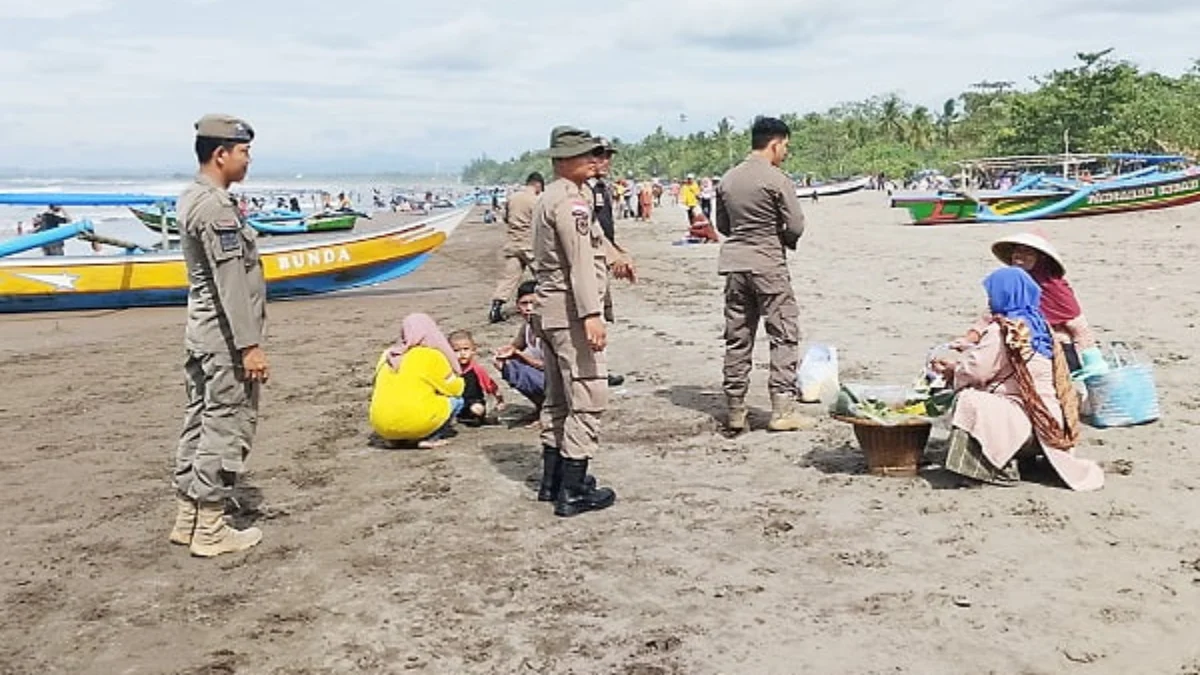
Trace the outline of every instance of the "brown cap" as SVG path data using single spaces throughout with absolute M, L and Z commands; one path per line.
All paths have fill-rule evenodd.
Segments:
M 551 131 L 549 148 L 547 153 L 550 158 L 555 159 L 571 158 L 591 153 L 595 150 L 603 147 L 600 141 L 591 135 L 588 131 L 569 126 L 557 126 Z
M 254 139 L 254 130 L 249 124 L 242 120 L 228 115 L 216 114 L 209 114 L 204 116 L 194 124 L 197 136 L 237 142 L 248 143 Z

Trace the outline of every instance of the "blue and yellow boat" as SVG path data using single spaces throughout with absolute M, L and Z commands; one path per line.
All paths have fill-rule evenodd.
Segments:
M 0 313 L 109 309 L 186 304 L 188 286 L 185 265 L 180 251 L 92 256 L 0 257 Z M 469 209 L 458 210 L 368 233 L 262 247 L 260 251 L 269 299 L 313 295 L 378 284 L 404 276 L 421 266 L 464 219 Z M 37 204 L 49 204 L 48 195 L 39 195 Z M 74 229 L 89 230 L 88 226 L 78 223 Z

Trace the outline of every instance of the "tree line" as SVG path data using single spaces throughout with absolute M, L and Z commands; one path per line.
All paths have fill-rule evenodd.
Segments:
M 1195 156 L 1200 141 L 1200 59 L 1178 77 L 1144 71 L 1132 62 L 1114 58 L 1110 50 L 1077 54 L 1073 66 L 1031 78 L 1032 86 L 1021 90 L 1012 82 L 979 81 L 935 110 L 907 102 L 894 93 L 838 105 L 824 112 L 782 114 L 792 130 L 791 153 L 783 168 L 793 175 L 806 174 L 823 179 L 882 173 L 892 178 L 904 178 L 921 169 L 951 170 L 957 160 L 986 156 L 1061 153 L 1066 146 L 1073 152 L 1180 152 Z M 749 145 L 748 129 L 738 130 L 723 118 L 714 130 L 681 135 L 668 134 L 661 126 L 638 142 L 613 141 L 619 151 L 612 166 L 616 175 L 681 177 L 685 174 L 720 175 L 743 157 Z M 470 162 L 462 172 L 463 181 L 472 184 L 520 183 L 531 171 L 549 172 L 549 162 L 540 151 L 528 151 L 502 162 L 483 156 Z

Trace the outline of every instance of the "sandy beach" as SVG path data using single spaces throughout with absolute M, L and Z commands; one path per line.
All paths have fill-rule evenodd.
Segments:
M 367 409 L 374 361 L 410 311 L 427 311 L 446 329 L 470 328 L 488 353 L 512 337 L 519 325 L 484 322 L 503 232 L 476 210 L 426 266 L 396 283 L 343 295 L 270 304 L 268 354 L 273 366 L 249 473 L 240 488 L 241 522 L 258 522 L 266 539 L 248 553 L 200 561 L 166 541 L 172 514 L 169 465 L 183 414 L 183 308 L 0 318 L 0 532 L 0 673 L 494 673 L 668 675 L 840 673 L 1129 673 L 1200 674 L 1200 467 L 1191 454 L 1200 426 L 1200 299 L 1190 267 L 1200 255 L 1199 207 L 1042 224 L 1067 261 L 1068 275 L 1102 340 L 1125 340 L 1154 359 L 1163 419 L 1131 429 L 1087 430 L 1078 452 L 1110 467 L 1103 491 L 1077 495 L 1047 480 L 1006 488 L 957 489 L 938 467 L 947 432 L 936 429 L 920 478 L 870 477 L 850 428 L 824 415 L 814 432 L 767 435 L 766 338 L 761 335 L 751 401 L 753 432 L 731 440 L 720 434 L 721 280 L 715 273 L 717 246 L 672 246 L 684 231 L 682 210 L 664 205 L 649 224 L 618 221 L 618 237 L 637 257 L 641 282 L 616 287 L 617 324 L 610 328 L 610 364 L 629 379 L 613 393 L 594 472 L 619 493 L 614 508 L 566 521 L 533 499 L 540 451 L 535 433 L 519 428 L 462 429 L 449 447 L 432 451 L 381 450 L 368 445 Z M 838 347 L 843 381 L 896 384 L 916 377 L 928 348 L 960 333 L 985 305 L 980 279 L 995 266 L 988 243 L 1020 226 L 900 227 L 906 215 L 872 191 L 805 205 L 810 227 L 791 265 L 805 340 Z

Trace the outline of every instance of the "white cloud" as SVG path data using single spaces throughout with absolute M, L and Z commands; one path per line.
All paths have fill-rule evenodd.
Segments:
M 14 19 L 64 19 L 83 14 L 98 12 L 109 8 L 112 4 L 112 0 L 0 0 L 0 21 Z
M 1029 81 L 1027 77 L 1070 65 L 1075 52 L 1117 47 L 1118 55 L 1150 68 L 1179 73 L 1195 57 L 1190 32 L 1200 19 L 1200 6 L 1169 0 L 1010 0 L 929 0 L 919 4 L 900 0 L 689 0 L 629 0 L 573 6 L 547 0 L 460 0 L 441 4 L 360 0 L 342 7 L 320 0 L 171 0 L 43 0 L 40 4 L 0 0 L 0 28 L 14 37 L 0 43 L 0 87 L 4 92 L 1 164 L 40 167 L 188 166 L 191 123 L 204 112 L 219 111 L 245 116 L 259 131 L 255 152 L 261 167 L 285 160 L 318 170 L 328 156 L 370 170 L 453 164 L 484 152 L 497 158 L 544 145 L 550 126 L 572 122 L 611 136 L 635 139 L 661 125 L 673 132 L 698 130 L 728 115 L 743 124 L 757 113 L 803 112 L 894 90 L 933 107 L 977 80 Z M 68 20 L 86 12 L 88 21 Z

